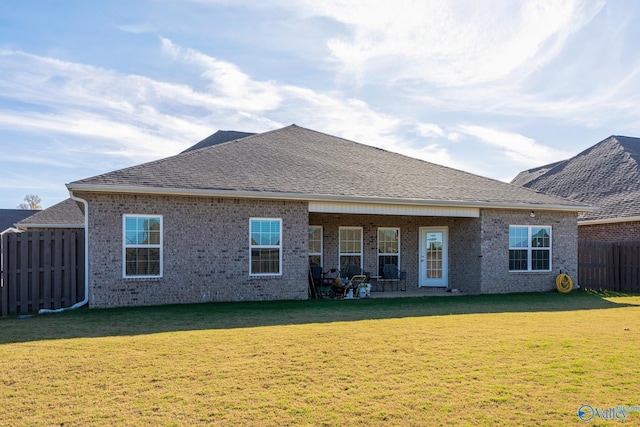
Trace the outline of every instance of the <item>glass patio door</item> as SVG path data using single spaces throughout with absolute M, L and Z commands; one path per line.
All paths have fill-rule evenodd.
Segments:
M 448 287 L 448 227 L 420 227 L 420 243 L 419 266 L 420 273 L 419 278 L 419 286 L 424 287 Z

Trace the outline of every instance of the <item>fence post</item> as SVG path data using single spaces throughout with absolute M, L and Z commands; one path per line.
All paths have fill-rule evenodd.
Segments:
M 71 232 L 67 230 L 62 232 L 63 244 L 63 252 L 64 258 L 61 260 L 62 268 L 63 296 L 64 302 L 63 306 L 71 306 L 76 302 L 71 299 L 71 286 L 72 282 L 71 278 L 72 274 L 71 253 Z
M 40 288 L 41 284 L 40 275 L 40 246 L 41 248 L 40 232 L 29 233 L 31 240 L 31 285 L 32 295 L 31 302 L 32 310 L 38 310 L 40 307 L 40 295 L 41 297 Z
M 628 272 L 627 276 L 628 282 L 627 280 L 626 287 L 629 292 L 640 293 L 640 242 L 634 242 L 633 246 L 629 248 L 629 254 L 627 262 L 628 267 L 627 268 Z
M 621 249 L 619 244 L 614 243 L 611 245 L 612 255 L 612 262 L 610 268 L 612 275 L 612 286 L 614 291 L 619 292 L 621 287 L 620 272 L 621 274 Z
M 88 296 L 85 295 L 85 286 L 87 285 L 85 282 L 85 269 L 89 268 L 85 263 L 85 236 L 86 230 L 83 229 L 76 232 L 76 236 L 77 248 L 76 253 L 78 268 L 77 273 L 79 290 L 78 288 L 78 295 L 76 301 L 81 301 Z
M 48 309 L 52 308 L 51 304 L 52 272 L 51 266 L 52 262 L 52 231 L 43 231 L 43 255 L 44 259 L 42 264 L 43 270 L 43 308 Z
M 53 309 L 62 307 L 62 295 L 64 286 L 62 282 L 62 262 L 63 252 L 62 231 L 58 229 L 54 233 L 54 296 L 54 304 Z
M 5 268 L 5 264 L 4 249 L 7 245 L 8 234 L 1 235 L 0 246 L 0 255 L 1 263 L 0 268 L 1 272 L 0 279 L 0 316 L 5 318 L 8 314 L 8 296 L 7 273 L 7 269 Z
M 17 313 L 17 299 L 18 279 L 17 246 L 18 239 L 16 234 L 13 233 L 9 235 L 8 243 L 5 254 L 7 259 L 9 274 L 7 279 L 8 293 L 8 304 L 10 313 Z

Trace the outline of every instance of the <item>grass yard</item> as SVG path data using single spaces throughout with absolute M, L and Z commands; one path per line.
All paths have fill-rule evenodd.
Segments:
M 565 295 L 556 293 L 330 301 L 324 300 L 291 302 L 225 303 L 102 310 L 83 310 L 23 319 L 0 319 L 0 425 L 17 426 L 155 425 L 160 426 L 207 425 L 313 426 L 432 425 L 585 425 L 576 414 L 582 403 L 599 409 L 620 406 L 640 406 L 640 296 L 606 296 L 579 290 Z M 621 421 L 594 417 L 587 425 L 615 425 Z M 640 412 L 629 412 L 625 425 L 640 425 Z

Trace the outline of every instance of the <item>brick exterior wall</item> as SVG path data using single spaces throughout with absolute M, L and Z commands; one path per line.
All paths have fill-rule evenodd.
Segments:
M 578 249 L 577 230 L 577 213 L 568 213 L 544 211 L 535 211 L 535 218 L 530 218 L 530 211 L 513 211 L 485 209 L 481 211 L 482 233 L 481 245 L 482 257 L 481 279 L 482 283 L 482 293 L 499 293 L 516 292 L 547 291 L 555 289 L 555 278 L 561 269 L 577 281 L 577 253 Z M 509 225 L 543 225 L 552 227 L 552 272 L 509 272 L 508 248 L 509 244 Z
M 467 294 L 554 290 L 556 276 L 560 269 L 577 278 L 577 219 L 575 213 L 536 211 L 536 218 L 530 218 L 530 211 L 482 209 L 479 218 L 462 218 L 308 213 L 307 203 L 240 199 L 76 192 L 78 196 L 89 201 L 89 290 L 91 307 L 105 307 L 222 301 L 272 300 L 281 299 L 306 299 L 308 282 L 308 225 L 323 225 L 323 257 L 325 270 L 339 265 L 338 230 L 340 226 L 363 226 L 363 266 L 366 271 L 377 273 L 377 227 L 400 227 L 401 245 L 401 269 L 407 272 L 407 289 L 417 289 L 419 273 L 419 231 L 421 227 L 448 227 L 448 285 Z M 163 277 L 155 279 L 122 278 L 123 249 L 122 224 L 124 214 L 163 215 Z M 552 227 L 552 271 L 537 273 L 509 273 L 508 268 L 508 243 L 509 225 L 547 225 Z M 282 218 L 282 276 L 262 277 L 249 277 L 249 221 L 251 217 Z
M 90 254 L 89 271 L 90 307 L 105 307 L 222 301 L 306 299 L 308 295 L 308 257 L 307 250 L 308 210 L 306 202 L 254 201 L 241 199 L 90 193 L 76 192 L 89 203 L 89 250 Z M 123 252 L 123 214 L 163 215 L 163 277 L 155 279 L 125 279 L 122 274 Z M 251 217 L 282 218 L 282 276 L 249 277 L 249 221 Z
M 640 241 L 640 221 L 634 221 L 632 222 L 625 222 L 589 225 L 580 225 L 578 228 L 579 241 L 621 242 L 626 241 Z

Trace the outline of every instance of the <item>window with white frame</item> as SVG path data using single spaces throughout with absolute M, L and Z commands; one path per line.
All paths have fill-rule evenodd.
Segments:
M 250 218 L 250 275 L 260 276 L 261 275 L 282 275 L 282 220 L 275 218 Z
M 551 271 L 551 226 L 509 226 L 509 271 Z
M 156 215 L 123 215 L 123 277 L 127 278 L 162 277 L 162 216 Z
M 344 273 L 349 265 L 354 265 L 362 269 L 362 239 L 363 231 L 362 227 L 339 227 L 339 253 L 340 271 Z
M 384 266 L 387 264 L 392 264 L 396 266 L 399 271 L 400 267 L 400 228 L 378 228 L 377 238 L 378 252 L 378 275 L 383 277 Z
M 323 265 L 323 230 L 322 226 L 308 226 L 308 246 L 309 264 L 315 264 L 322 267 Z

